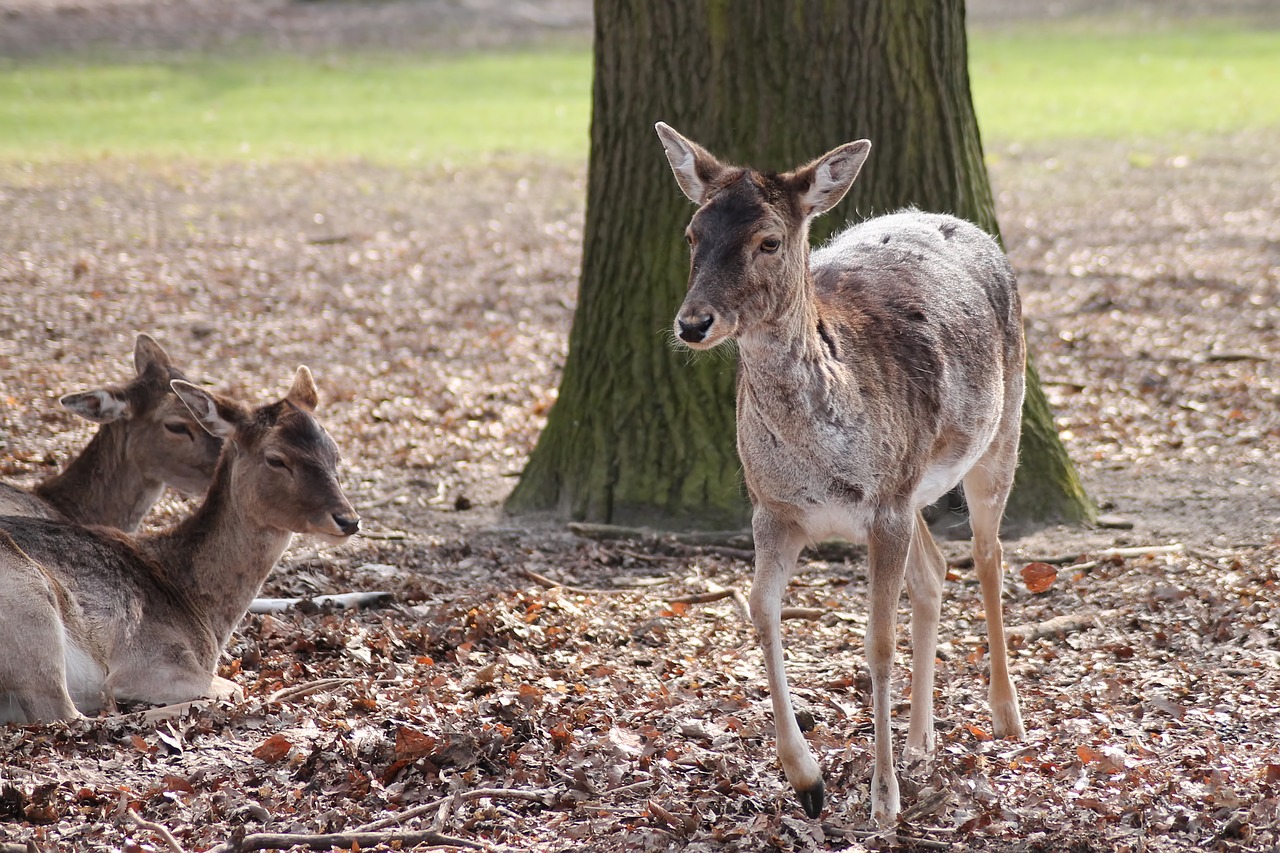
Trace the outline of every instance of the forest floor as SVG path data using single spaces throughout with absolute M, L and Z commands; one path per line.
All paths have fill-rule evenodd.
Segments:
M 492 850 L 1271 850 L 1280 845 L 1280 233 L 1280 155 L 1274 131 L 1220 137 L 988 149 L 1000 218 L 1025 298 L 1029 343 L 1086 488 L 1129 528 L 1047 528 L 1007 540 L 1006 618 L 1028 735 L 1022 744 L 990 739 L 980 596 L 961 541 L 944 542 L 950 571 L 938 675 L 938 754 L 929 764 L 902 769 L 904 814 L 895 834 L 869 825 L 870 707 L 862 655 L 866 583 L 859 553 L 809 555 L 788 600 L 811 611 L 785 628 L 797 708 L 808 713 L 830 800 L 821 821 L 805 819 L 777 767 L 761 657 L 736 595 L 750 588 L 749 551 L 658 537 L 604 542 L 503 516 L 500 509 L 553 405 L 576 296 L 585 176 L 581 168 L 515 161 L 466 171 L 400 170 L 362 164 L 209 166 L 111 161 L 0 170 L 0 477 L 27 484 L 47 475 L 87 440 L 88 428 L 57 408 L 59 394 L 127 378 L 134 334 L 152 333 L 191 376 L 255 402 L 280 396 L 298 363 L 312 367 L 323 395 L 320 416 L 344 452 L 348 490 L 368 532 L 338 549 L 298 540 L 263 593 L 302 596 L 359 589 L 392 591 L 392 606 L 356 612 L 302 610 L 245 618 L 223 658 L 222 673 L 245 688 L 247 699 L 156 724 L 135 716 L 0 730 L 0 843 L 34 842 L 38 849 L 165 850 L 163 834 L 130 821 L 128 809 L 173 834 L 171 849 L 203 850 L 272 833 L 355 833 L 333 842 L 344 849 L 393 849 L 396 828 Z M 1053 564 L 1057 579 L 1042 593 L 1029 590 L 1020 570 L 1033 561 Z M 68 12 L 7 0 L 11 22 Z M 167 498 L 151 524 L 169 524 L 189 503 Z M 905 728 L 906 669 L 900 666 L 894 726 Z

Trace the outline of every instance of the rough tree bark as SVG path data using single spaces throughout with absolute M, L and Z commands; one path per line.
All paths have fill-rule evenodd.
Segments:
M 669 330 L 687 278 L 687 253 L 681 233 L 692 211 L 672 180 L 652 124 L 661 119 L 729 160 L 769 169 L 787 170 L 853 138 L 871 138 L 873 152 L 852 192 L 840 206 L 813 224 L 816 241 L 847 221 L 911 206 L 955 213 L 999 234 L 969 87 L 963 0 L 684 0 L 675 4 L 644 0 L 597 0 L 595 7 L 595 73 L 584 256 L 579 296 L 559 398 L 507 508 L 513 512 L 548 511 L 563 518 L 676 529 L 740 527 L 749 517 L 734 446 L 734 362 L 717 351 L 696 359 L 672 347 Z M 1009 513 L 1016 518 L 1041 521 L 1089 519 L 1094 512 L 1059 441 L 1033 368 L 1029 368 L 1029 400 L 1024 412 L 1023 459 Z

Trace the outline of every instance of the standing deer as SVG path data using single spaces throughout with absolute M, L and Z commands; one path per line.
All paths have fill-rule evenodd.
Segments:
M 235 684 L 214 674 L 219 652 L 294 533 L 307 533 L 340 543 L 359 530 L 359 519 L 338 483 L 339 450 L 313 415 L 318 396 L 309 370 L 300 366 L 285 398 L 255 409 L 177 379 L 170 386 L 204 429 L 225 442 L 209 492 L 196 513 L 168 532 L 133 538 L 110 530 L 28 518 L 0 517 L 0 650 L 0 721 L 45 721 L 74 718 L 120 699 L 169 704 L 202 697 L 227 698 L 240 693 Z
M 997 243 L 973 225 L 950 216 L 911 211 L 872 219 L 848 229 L 809 256 L 808 222 L 840 201 L 855 179 L 872 146 L 865 140 L 850 142 L 785 175 L 725 165 L 662 122 L 655 126 L 682 192 L 698 206 L 685 233 L 692 253 L 688 292 L 673 326 L 681 342 L 698 351 L 735 339 L 738 347 L 737 443 L 752 506 L 756 562 L 749 610 L 764 653 L 781 765 L 809 817 L 818 817 L 825 803 L 822 777 L 794 716 L 785 672 L 780 623 L 781 599 L 803 545 L 834 535 L 868 543 L 869 609 L 866 651 L 871 676 L 874 726 L 873 819 L 882 824 L 894 821 L 901 807 L 893 760 L 889 691 L 894 652 L 896 612 L 904 580 L 911 600 L 913 655 L 908 754 L 926 754 L 934 749 L 933 680 L 945 563 L 920 511 L 962 481 L 971 515 L 973 552 L 984 601 L 991 661 L 989 698 L 996 735 L 1020 739 L 1024 733 L 1016 692 L 1008 672 L 1001 606 L 1002 550 L 997 533 L 1017 464 L 1025 353 L 1015 276 Z
M 91 441 L 61 472 L 42 481 L 31 492 L 0 482 L 0 514 L 66 520 L 81 524 L 99 524 L 133 532 L 168 484 L 189 494 L 203 494 L 211 480 L 222 442 L 201 428 L 169 385 L 172 380 L 186 380 L 186 376 L 172 364 L 165 350 L 148 335 L 138 334 L 134 354 L 136 377 L 127 384 L 67 395 L 59 401 L 71 412 L 101 425 Z

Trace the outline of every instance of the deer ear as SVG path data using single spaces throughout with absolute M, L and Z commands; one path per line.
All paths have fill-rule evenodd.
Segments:
M 705 201 L 711 183 L 727 168 L 701 146 L 687 139 L 663 122 L 657 122 L 655 128 L 663 145 L 666 155 L 680 188 L 688 198 L 696 204 L 701 204 Z
M 191 413 L 207 432 L 218 438 L 230 439 L 247 419 L 248 414 L 240 404 L 228 398 L 222 397 L 183 380 L 171 380 L 170 386 Z
M 111 391 L 99 389 L 93 391 L 73 393 L 64 396 L 59 400 L 62 406 L 73 413 L 90 421 L 101 424 L 110 423 L 128 417 L 131 413 L 131 405 L 127 400 Z
M 845 195 L 858 175 L 871 149 L 871 142 L 865 139 L 844 144 L 792 173 L 791 178 L 800 188 L 800 202 L 806 219 L 822 214 L 837 204 Z
M 285 399 L 312 413 L 318 404 L 318 392 L 309 368 L 304 365 L 298 368 L 292 385 Z
M 152 338 L 144 333 L 140 333 L 137 337 L 134 355 L 136 372 L 138 377 L 144 376 L 149 367 L 153 365 L 166 371 L 172 364 L 166 351 Z

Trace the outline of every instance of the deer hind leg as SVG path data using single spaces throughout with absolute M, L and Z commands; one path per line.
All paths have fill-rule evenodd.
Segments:
M 0 647 L 10 650 L 0 656 L 0 722 L 48 722 L 81 717 L 67 690 L 64 626 L 59 608 L 55 580 L 18 548 L 8 534 L 0 530 L 0 611 L 5 615 L 0 622 Z
M 820 815 L 824 801 L 824 788 L 819 766 L 801 732 L 794 713 L 784 666 L 784 654 L 781 632 L 781 604 L 787 582 L 794 569 L 803 543 L 797 532 L 766 510 L 757 509 L 753 519 L 753 530 L 756 552 L 756 568 L 749 601 L 751 618 L 762 649 L 772 704 L 779 758 L 783 771 L 807 814 L 814 819 Z
M 909 728 L 904 753 L 904 758 L 913 759 L 932 753 L 935 743 L 933 696 L 936 652 L 943 586 L 946 570 L 945 561 L 934 540 L 922 515 L 917 513 L 906 565 L 905 580 L 912 607 L 911 639 L 912 649 L 912 684 Z
M 964 488 L 973 534 L 973 554 L 983 600 L 990 652 L 990 677 L 989 696 L 994 734 L 998 737 L 1021 739 L 1025 734 L 1016 691 L 1008 671 L 1007 648 L 1003 622 L 1003 550 L 999 538 L 999 529 L 1005 506 L 1012 485 L 1017 453 L 1016 435 L 1013 440 L 1002 442 L 998 437 L 995 445 L 964 478 Z
M 869 614 L 866 638 L 866 656 L 872 684 L 872 704 L 874 728 L 874 766 L 872 782 L 872 819 L 882 826 L 895 822 L 900 806 L 899 788 L 893 762 L 893 739 L 890 721 L 891 700 L 890 693 L 896 641 L 896 617 L 912 535 L 912 515 L 882 518 L 872 530 L 868 549 L 869 581 Z

